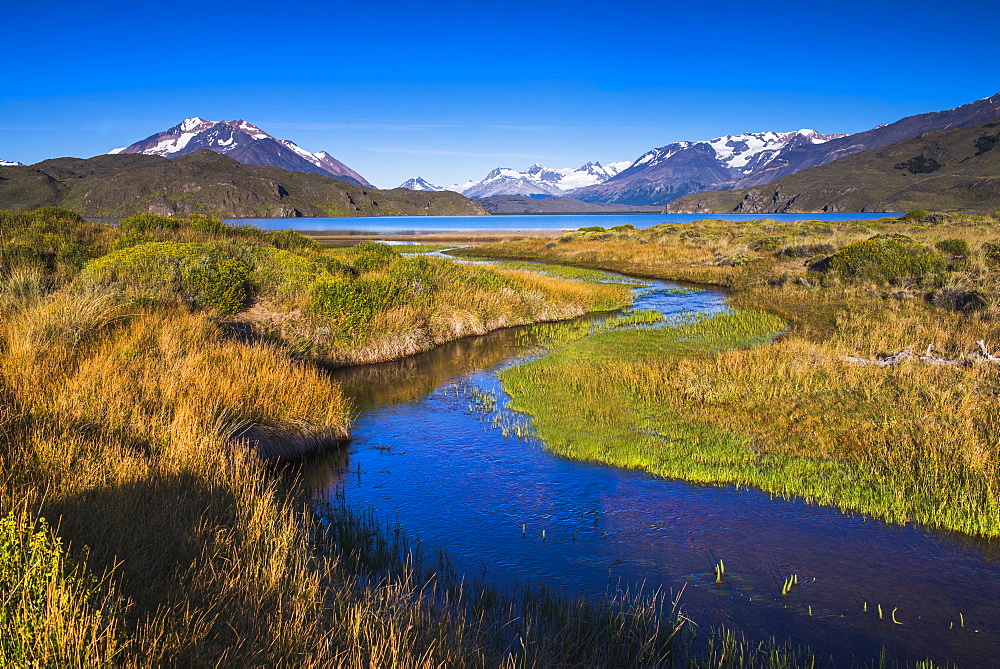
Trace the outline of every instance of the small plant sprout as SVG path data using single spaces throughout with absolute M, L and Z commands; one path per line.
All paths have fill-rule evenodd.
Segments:
M 791 591 L 794 585 L 798 584 L 798 578 L 796 574 L 792 574 L 787 578 L 785 580 L 781 591 L 782 596 L 787 596 Z
M 964 618 L 963 614 L 960 611 L 959 615 L 960 623 L 960 627 L 964 628 L 965 627 Z
M 720 559 L 717 564 L 714 568 L 716 578 L 715 583 L 718 584 L 722 583 L 725 572 L 725 568 L 723 560 Z
M 541 538 L 544 542 L 546 539 L 546 531 L 544 528 L 541 532 Z
M 883 619 L 883 613 L 882 609 L 881 604 L 878 604 L 877 607 L 879 621 Z
M 526 524 L 522 524 L 522 537 L 524 537 L 526 533 Z
M 891 621 L 895 624 L 900 625 L 904 624 L 897 620 L 895 616 L 896 612 L 899 608 L 895 606 L 890 615 Z

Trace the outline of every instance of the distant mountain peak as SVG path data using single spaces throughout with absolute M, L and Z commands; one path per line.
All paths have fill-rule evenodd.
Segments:
M 498 195 L 515 195 L 562 196 L 584 187 L 604 182 L 632 163 L 623 161 L 604 166 L 597 162 L 588 162 L 578 168 L 568 168 L 553 169 L 538 163 L 532 164 L 522 172 L 506 167 L 494 168 L 483 180 L 453 185 L 446 188 L 474 198 L 487 197 Z
M 409 179 L 398 187 L 416 191 L 443 191 L 448 190 L 443 187 L 432 184 L 428 182 L 418 175 L 417 177 Z
M 24 166 L 24 164 L 20 162 L 14 161 L 9 161 L 0 159 L 0 167 L 17 166 Z
M 260 166 L 273 166 L 292 171 L 322 174 L 345 180 L 358 186 L 373 187 L 366 179 L 324 151 L 313 153 L 303 149 L 289 140 L 278 139 L 251 123 L 243 119 L 228 121 L 210 121 L 197 116 L 184 119 L 181 123 L 129 146 L 113 149 L 109 154 L 139 154 L 156 155 L 168 158 L 193 152 L 202 149 L 208 149 L 228 156 L 244 164 Z

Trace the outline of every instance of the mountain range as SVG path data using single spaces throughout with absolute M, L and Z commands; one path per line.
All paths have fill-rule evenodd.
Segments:
M 0 167 L 19 166 L 24 166 L 24 164 L 19 162 L 13 161 L 9 161 L 0 159 Z
M 647 152 L 626 169 L 605 182 L 576 191 L 572 196 L 583 201 L 641 204 L 665 204 L 690 193 L 740 188 L 765 184 L 808 168 L 827 164 L 857 153 L 886 146 L 928 131 L 967 127 L 1000 118 L 1000 93 L 949 110 L 912 116 L 862 132 L 848 135 L 824 135 L 810 129 L 787 133 L 748 133 L 696 142 L 679 142 Z
M 322 174 L 347 181 L 353 185 L 374 188 L 365 178 L 324 151 L 310 153 L 288 140 L 280 140 L 243 120 L 215 122 L 192 116 L 179 124 L 126 147 L 113 149 L 109 154 L 140 154 L 170 157 L 187 154 L 202 149 L 208 149 L 228 156 L 245 165 L 279 167 L 289 171 Z
M 739 177 L 752 174 L 762 169 L 792 147 L 810 144 L 823 144 L 841 135 L 825 135 L 813 130 L 805 129 L 791 132 L 764 132 L 722 136 L 706 141 L 678 142 L 646 152 L 619 174 L 605 182 L 584 188 L 573 194 L 577 199 L 594 202 L 618 202 L 632 204 L 663 204 L 688 193 L 706 190 Z
M 679 198 L 666 206 L 666 213 L 754 213 L 904 211 L 923 209 L 936 211 L 967 210 L 979 211 L 1000 209 L 1000 121 L 995 120 L 982 124 L 930 131 L 884 146 L 853 154 L 776 179 L 767 184 L 740 189 L 708 191 Z
M 442 187 L 431 184 L 419 177 L 409 180 L 399 187 L 415 190 L 448 190 L 460 193 L 471 198 L 482 198 L 502 195 L 551 196 L 559 197 L 573 192 L 583 187 L 606 181 L 631 164 L 626 161 L 603 165 L 599 162 L 589 162 L 577 168 L 552 169 L 536 163 L 522 172 L 509 168 L 497 168 L 489 172 L 484 179 Z
M 234 218 L 251 218 L 425 215 L 486 215 L 482 207 L 456 193 L 448 192 L 422 193 L 399 189 L 384 191 L 362 187 L 322 174 L 286 170 L 278 167 L 245 165 L 224 154 L 202 149 L 169 159 L 155 155 L 133 154 L 100 155 L 89 159 L 59 158 L 21 167 L 0 167 L 0 209 L 29 209 L 50 205 L 66 207 L 89 217 L 118 218 L 141 212 L 169 215 L 208 213 Z

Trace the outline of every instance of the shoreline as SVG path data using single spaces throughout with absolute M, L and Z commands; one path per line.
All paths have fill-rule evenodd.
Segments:
M 500 230 L 442 231 L 421 231 L 386 233 L 362 231 L 343 231 L 303 230 L 297 231 L 318 243 L 326 245 L 335 245 L 339 243 L 353 243 L 367 241 L 399 241 L 423 243 L 489 243 L 528 238 L 556 238 L 573 230 Z

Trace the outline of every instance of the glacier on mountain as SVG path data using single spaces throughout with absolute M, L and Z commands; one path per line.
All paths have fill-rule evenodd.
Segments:
M 467 197 L 478 198 L 498 195 L 557 196 L 565 196 L 580 188 L 605 182 L 633 163 L 626 161 L 620 161 L 603 165 L 599 162 L 589 162 L 577 168 L 570 167 L 557 169 L 549 168 L 537 163 L 522 171 L 509 168 L 495 168 L 482 180 L 447 186 L 446 189 L 461 193 Z

